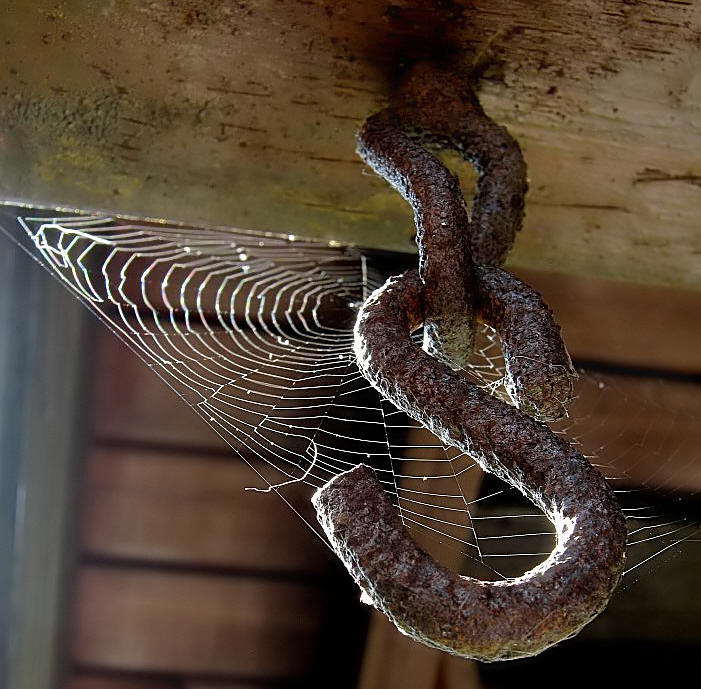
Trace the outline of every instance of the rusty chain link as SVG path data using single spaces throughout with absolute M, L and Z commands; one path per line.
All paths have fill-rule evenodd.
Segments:
M 532 655 L 575 633 L 604 608 L 622 573 L 626 536 L 624 517 L 609 485 L 582 455 L 540 421 L 562 417 L 570 400 L 575 372 L 552 314 L 537 292 L 500 267 L 522 223 L 527 173 L 518 143 L 503 129 L 485 115 L 471 88 L 459 73 L 432 63 L 419 63 L 407 74 L 390 107 L 369 118 L 357 134 L 358 153 L 405 197 L 414 208 L 420 268 L 394 277 L 369 297 L 359 312 L 355 330 L 355 350 L 360 371 L 382 395 L 449 444 L 467 453 L 484 468 L 517 488 L 546 514 L 556 528 L 557 544 L 546 561 L 517 579 L 493 582 L 458 576 L 441 566 L 415 544 L 370 467 L 361 465 L 332 479 L 313 498 L 319 520 L 335 550 L 370 600 L 405 633 L 422 642 L 465 657 L 494 660 Z M 471 353 L 475 318 L 495 327 L 501 338 L 506 368 L 505 386 L 517 409 L 495 398 L 461 375 Z M 470 218 L 457 180 L 426 147 L 453 148 L 474 166 L 481 175 Z M 424 352 L 412 342 L 410 333 L 424 326 Z

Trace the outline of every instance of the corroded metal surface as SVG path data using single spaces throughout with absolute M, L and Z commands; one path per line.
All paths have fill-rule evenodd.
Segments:
M 509 395 L 519 409 L 542 421 L 554 421 L 566 415 L 577 375 L 560 332 L 560 328 L 548 306 L 544 303 L 539 293 L 507 271 L 491 266 L 477 266 L 477 305 L 480 319 L 495 328 L 500 336 L 505 364 L 505 386 Z
M 424 346 L 429 353 L 458 368 L 466 366 L 471 352 L 474 315 L 474 263 L 500 265 L 505 259 L 523 222 L 524 196 L 527 189 L 526 168 L 519 146 L 506 129 L 497 125 L 485 115 L 468 81 L 459 70 L 432 62 L 418 62 L 403 78 L 388 108 L 370 117 L 357 134 L 358 153 L 374 170 L 392 184 L 411 205 L 414 211 L 419 253 L 419 273 L 427 288 L 425 292 Z M 479 172 L 478 190 L 469 218 L 458 179 L 434 156 L 427 151 L 426 145 L 442 148 L 453 148 Z
M 565 415 L 576 375 L 552 314 L 535 291 L 499 267 L 522 224 L 526 174 L 519 147 L 505 130 L 488 121 L 468 85 L 436 63 L 420 63 L 409 71 L 392 106 L 369 119 L 358 135 L 358 153 L 410 202 L 415 211 L 420 267 L 390 279 L 367 299 L 359 311 L 355 329 L 355 353 L 361 374 L 387 399 L 447 443 L 469 455 L 483 468 L 518 489 L 547 515 L 555 527 L 557 543 L 547 560 L 518 579 L 494 582 L 459 577 L 438 564 L 413 541 L 371 469 L 361 465 L 330 480 L 313 498 L 319 520 L 333 547 L 366 595 L 400 630 L 418 641 L 462 656 L 492 661 L 532 655 L 574 634 L 605 607 L 622 574 L 627 536 L 623 514 L 603 476 L 572 446 L 536 419 L 553 420 Z M 506 365 L 506 388 L 519 410 L 499 400 L 455 371 L 468 361 L 474 313 L 500 333 Z M 471 222 L 456 179 L 416 139 L 424 144 L 455 148 L 481 172 Z M 423 352 L 410 337 L 421 326 L 426 333 Z
M 369 165 L 396 188 L 414 209 L 419 251 L 419 269 L 422 279 L 433 287 L 425 293 L 427 319 L 423 337 L 426 349 L 449 365 L 466 366 L 471 351 L 474 326 L 474 270 L 468 242 L 470 225 L 458 179 L 422 146 L 411 139 L 404 131 L 405 125 L 391 108 L 369 118 L 357 135 L 358 152 Z
M 517 233 L 521 228 L 524 216 L 524 196 L 527 190 L 526 166 L 519 145 L 506 128 L 497 124 L 486 115 L 473 90 L 474 74 L 468 74 L 452 65 L 443 66 L 429 61 L 422 61 L 413 66 L 403 78 L 393 98 L 390 108 L 403 128 L 425 145 L 456 150 L 479 174 L 478 187 L 470 212 L 470 228 L 468 243 L 473 260 L 478 264 L 501 265 L 512 247 Z
M 487 118 L 468 81 L 455 68 L 432 61 L 419 62 L 405 73 L 390 107 L 370 117 L 357 133 L 358 154 L 380 175 L 402 194 L 414 209 L 419 255 L 419 275 L 422 282 L 424 350 L 454 368 L 466 367 L 472 350 L 473 327 L 476 308 L 484 311 L 502 337 L 507 370 L 507 390 L 518 407 L 543 420 L 555 420 L 565 414 L 576 375 L 554 318 L 538 294 L 508 273 L 497 268 L 505 259 L 523 222 L 524 197 L 527 190 L 526 167 L 518 144 L 504 128 Z M 425 147 L 454 149 L 479 171 L 477 191 L 469 216 L 457 178 Z
M 625 521 L 611 488 L 600 474 L 566 440 L 554 435 L 546 426 L 497 399 L 429 356 L 413 343 L 409 333 L 421 323 L 422 285 L 414 270 L 391 280 L 368 299 L 357 325 L 358 359 L 362 372 L 383 395 L 446 442 L 468 453 L 485 469 L 519 489 L 543 511 L 556 527 L 557 545 L 547 560 L 518 579 L 494 582 L 459 577 L 438 564 L 415 544 L 371 469 L 362 465 L 333 479 L 314 496 L 318 517 L 334 549 L 368 597 L 405 633 L 422 642 L 462 656 L 487 660 L 502 660 L 535 654 L 576 633 L 605 607 L 622 574 L 626 539 Z

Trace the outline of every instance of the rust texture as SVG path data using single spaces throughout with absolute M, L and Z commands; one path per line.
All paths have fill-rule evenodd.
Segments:
M 428 288 L 425 292 L 426 316 L 424 327 L 425 350 L 456 368 L 466 366 L 472 346 L 474 275 L 473 264 L 502 265 L 523 222 L 525 193 L 527 189 L 526 168 L 519 145 L 506 130 L 487 117 L 469 85 L 459 71 L 430 62 L 419 62 L 408 72 L 394 96 L 391 106 L 368 119 L 357 134 L 358 154 L 377 172 L 393 185 L 414 208 L 419 254 L 419 273 Z M 478 190 L 469 218 L 457 178 L 424 147 L 453 148 L 479 172 Z
M 466 367 L 471 353 L 474 317 L 480 305 L 502 337 L 507 370 L 507 390 L 516 405 L 543 420 L 554 420 L 566 414 L 576 376 L 557 324 L 537 293 L 497 266 L 502 264 L 523 222 L 525 193 L 527 189 L 526 168 L 519 146 L 504 127 L 495 124 L 486 116 L 470 86 L 459 72 L 432 62 L 417 63 L 402 80 L 390 107 L 370 117 L 357 134 L 358 154 L 399 191 L 414 209 L 419 253 L 419 273 L 424 285 L 424 349 L 453 368 Z M 469 216 L 458 180 L 425 146 L 454 149 L 479 172 L 478 190 Z
M 356 326 L 358 361 L 362 372 L 383 395 L 442 439 L 469 454 L 486 470 L 516 487 L 542 510 L 555 526 L 558 543 L 547 560 L 518 579 L 489 582 L 458 576 L 443 567 L 416 545 L 370 468 L 362 465 L 333 479 L 313 497 L 318 517 L 334 549 L 368 597 L 402 631 L 418 641 L 458 655 L 490 661 L 511 659 L 534 654 L 574 634 L 605 607 L 622 574 L 626 539 L 625 521 L 613 492 L 601 475 L 568 442 L 531 417 L 493 397 L 448 367 L 443 366 L 413 343 L 409 335 L 422 321 L 422 285 L 415 270 L 391 280 L 368 299 Z
M 566 415 L 568 404 L 572 397 L 576 375 L 560 332 L 560 328 L 549 309 L 538 292 L 505 270 L 490 266 L 478 266 L 477 271 L 477 301 L 479 318 L 493 327 L 500 336 L 506 369 L 505 386 L 515 405 L 521 410 L 542 421 L 555 421 Z
M 353 153 L 353 134 L 366 115 L 384 108 L 399 67 L 430 56 L 445 56 L 467 73 L 478 65 L 480 100 L 498 122 L 518 129 L 520 144 L 527 147 L 531 188 L 527 229 L 509 256 L 514 265 L 530 269 L 700 290 L 697 176 L 701 175 L 698 62 L 701 3 L 684 0 L 606 0 L 529 2 L 522 0 L 407 0 L 385 3 L 374 0 L 337 0 L 327 3 L 292 0 L 150 0 L 146 2 L 67 0 L 6 0 L 0 3 L 0 41 L 6 48 L 0 74 L 0 196 L 35 205 L 106 210 L 110 214 L 169 220 L 191 225 L 239 227 L 263 231 L 278 228 L 297 235 L 382 250 L 412 251 L 413 224 L 401 197 L 372 176 L 359 174 L 362 163 Z M 635 182 L 649 167 L 664 174 L 668 181 Z
M 576 633 L 605 607 L 622 574 L 626 540 L 625 520 L 612 491 L 601 474 L 566 441 L 540 422 L 565 415 L 575 373 L 555 320 L 537 292 L 500 268 L 523 219 L 526 170 L 517 142 L 485 116 L 472 91 L 449 70 L 427 62 L 412 68 L 400 87 L 392 106 L 370 118 L 358 134 L 358 153 L 405 197 L 414 208 L 420 257 L 419 268 L 390 279 L 362 304 L 355 327 L 355 351 L 360 371 L 382 395 L 445 441 L 468 454 L 484 468 L 518 489 L 546 514 L 556 528 L 557 544 L 546 561 L 515 580 L 489 582 L 455 575 L 417 547 L 370 468 L 363 465 L 335 477 L 313 497 L 318 517 L 335 551 L 373 604 L 413 639 L 458 655 L 490 661 L 533 655 Z M 496 399 L 456 371 L 468 361 L 475 316 L 494 327 L 501 337 L 506 365 L 506 388 L 518 409 Z M 480 176 L 471 219 L 467 213 L 457 180 L 424 146 L 452 147 L 477 168 Z M 411 340 L 411 332 L 424 326 L 424 351 Z
M 478 191 L 471 210 L 471 227 L 467 239 L 474 262 L 478 264 L 501 265 L 512 246 L 517 232 L 521 229 L 524 213 L 524 196 L 527 190 L 526 166 L 519 145 L 511 136 L 505 127 L 498 125 L 486 116 L 463 72 L 451 67 L 443 67 L 431 62 L 423 62 L 415 65 L 407 74 L 394 96 L 391 110 L 397 113 L 400 122 L 420 141 L 430 146 L 453 149 L 474 166 L 479 174 Z
M 419 254 L 419 269 L 422 279 L 434 287 L 425 293 L 426 312 L 431 315 L 426 319 L 424 331 L 424 345 L 429 352 L 449 365 L 465 367 L 471 351 L 474 326 L 474 270 L 467 241 L 470 223 L 458 179 L 436 158 L 404 131 L 402 122 L 391 107 L 369 118 L 357 136 L 358 152 L 373 169 L 388 180 L 414 208 Z

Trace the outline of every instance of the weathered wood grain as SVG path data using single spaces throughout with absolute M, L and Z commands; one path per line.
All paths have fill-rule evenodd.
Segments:
M 229 453 L 230 449 L 203 420 L 199 418 L 185 402 L 177 398 L 173 390 L 155 375 L 153 371 L 108 330 L 102 327 L 98 335 L 93 417 L 93 430 L 96 438 L 152 445 L 165 445 L 181 449 L 196 448 Z
M 574 423 L 569 435 L 581 443 L 582 449 L 617 487 L 644 487 L 672 497 L 699 493 L 701 489 L 701 387 L 699 383 L 667 380 L 651 377 L 634 377 L 593 373 L 580 383 L 577 390 L 578 397 L 569 410 Z
M 85 673 L 81 674 L 75 674 L 70 677 L 65 685 L 64 689 L 182 689 L 182 683 L 178 680 L 174 680 L 170 681 L 166 680 L 123 677 L 117 677 L 96 673 Z
M 84 554 L 94 557 L 170 563 L 195 568 L 199 567 L 322 574 L 330 568 L 331 558 L 323 544 L 277 494 L 252 492 L 244 489 L 260 482 L 251 469 L 234 456 L 229 459 L 179 453 L 151 452 L 135 448 L 127 449 L 101 448 L 93 447 L 88 458 L 84 494 L 82 545 Z M 310 519 L 314 519 L 307 506 L 309 489 L 291 484 L 282 491 Z
M 191 679 L 185 677 L 169 680 L 151 679 L 124 677 L 118 677 L 97 673 L 82 673 L 71 676 L 63 689 L 269 689 L 273 686 L 259 683 L 233 682 L 215 680 L 211 681 Z
M 510 128 L 523 144 L 531 175 L 526 227 L 511 258 L 515 265 L 658 284 L 701 286 L 700 244 L 696 221 L 701 196 L 698 121 L 701 104 L 701 5 L 687 1 L 569 0 L 479 0 L 435 4 L 419 0 L 389 5 L 371 0 L 330 2 L 190 0 L 156 0 L 150 3 L 10 0 L 0 10 L 0 38 L 6 48 L 5 67 L 0 70 L 0 167 L 0 196 L 193 222 L 281 230 L 387 248 L 411 250 L 412 225 L 408 207 L 382 181 L 366 174 L 354 152 L 353 132 L 361 121 L 386 102 L 400 62 L 447 52 L 468 71 L 477 63 L 486 69 L 478 86 L 487 111 Z
M 72 659 L 79 665 L 117 670 L 231 677 L 287 678 L 304 675 L 310 668 L 321 622 L 324 591 L 314 586 L 277 581 L 170 573 L 123 568 L 83 567 L 78 574 L 72 645 Z
M 371 619 L 360 678 L 358 685 L 359 689 L 403 689 L 407 687 L 420 687 L 428 689 L 434 689 L 442 659 L 439 651 L 417 643 L 398 632 L 385 616 L 374 610 Z
M 697 316 L 701 311 L 701 294 L 695 291 L 658 287 L 607 280 L 597 280 L 581 276 L 518 269 L 516 274 L 541 292 L 561 325 L 565 341 L 572 355 L 578 360 L 636 368 L 692 374 L 701 373 L 701 321 Z

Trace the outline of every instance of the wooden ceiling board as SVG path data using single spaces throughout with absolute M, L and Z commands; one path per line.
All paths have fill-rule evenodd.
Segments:
M 8 0 L 0 9 L 0 39 L 5 49 L 0 74 L 0 197 L 195 223 L 276 230 L 387 249 L 413 250 L 410 208 L 383 181 L 368 173 L 354 152 L 354 131 L 366 116 L 385 105 L 401 63 L 446 53 L 469 72 L 476 63 L 487 67 L 477 87 L 487 111 L 521 140 L 531 172 L 526 224 L 510 260 L 523 267 L 698 289 L 701 285 L 701 242 L 696 224 L 701 202 L 701 5 L 691 2 L 608 0 L 476 0 L 472 2 L 267 0 L 153 0 L 145 4 L 118 0 Z

